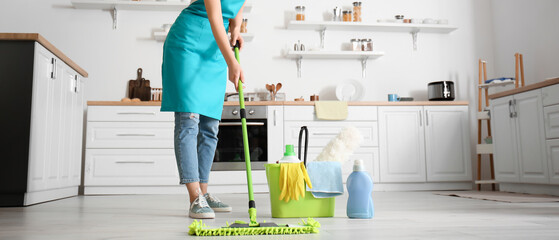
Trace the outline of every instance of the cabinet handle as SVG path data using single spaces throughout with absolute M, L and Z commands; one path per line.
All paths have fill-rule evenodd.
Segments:
M 120 164 L 153 164 L 156 162 L 152 161 L 115 161 L 115 163 Z
M 123 115 L 155 115 L 155 112 L 119 112 L 116 114 Z
M 517 118 L 516 102 L 516 99 L 514 99 L 512 100 L 513 106 L 513 111 L 514 109 L 513 116 L 515 118 Z
M 57 60 L 56 58 L 52 58 L 51 60 L 52 68 L 51 75 L 51 79 L 56 79 L 57 71 L 57 66 L 56 62 Z
M 277 126 L 277 115 L 276 117 L 277 110 L 274 110 L 273 113 L 274 122 L 274 126 Z
M 509 100 L 508 104 L 509 102 L 509 118 L 513 118 L 513 114 L 511 108 L 512 104 L 512 100 Z
M 428 110 L 426 110 L 425 113 L 426 126 L 430 125 L 429 124 L 429 121 Z
M 150 133 L 143 134 L 137 133 L 119 133 L 115 135 L 118 136 L 143 136 L 152 137 L 156 136 L 156 134 Z
M 422 117 L 421 110 L 418 111 L 419 115 L 419 120 L 420 126 L 423 126 L 422 119 Z

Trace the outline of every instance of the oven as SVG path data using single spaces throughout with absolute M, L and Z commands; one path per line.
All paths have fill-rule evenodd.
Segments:
M 219 125 L 218 142 L 211 171 L 222 171 L 245 170 L 244 150 L 239 106 L 224 106 L 222 114 L 222 119 Z M 246 119 L 249 145 L 250 149 L 251 169 L 258 170 L 263 170 L 268 159 L 267 140 L 267 106 L 246 106 Z

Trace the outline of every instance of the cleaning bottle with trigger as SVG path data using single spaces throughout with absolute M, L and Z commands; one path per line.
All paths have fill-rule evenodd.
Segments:
M 369 219 L 374 216 L 374 208 L 372 198 L 372 194 L 373 184 L 372 180 L 370 176 L 366 170 L 363 164 L 363 160 L 359 159 L 354 161 L 353 171 L 348 178 L 346 184 L 349 195 L 347 206 L 347 216 L 350 218 L 356 218 Z

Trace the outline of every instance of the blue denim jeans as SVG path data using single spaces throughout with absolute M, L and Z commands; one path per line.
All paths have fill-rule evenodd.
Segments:
M 194 182 L 207 183 L 209 179 L 209 176 L 214 157 L 218 139 L 219 121 L 216 119 L 197 114 L 198 113 L 175 112 L 175 120 L 174 139 L 175 153 L 180 179 L 180 183 L 183 184 Z

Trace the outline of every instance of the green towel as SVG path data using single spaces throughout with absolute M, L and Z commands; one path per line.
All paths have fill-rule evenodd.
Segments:
M 348 112 L 347 102 L 343 101 L 315 101 L 315 107 L 316 115 L 318 119 L 327 120 L 344 120 L 347 118 Z

